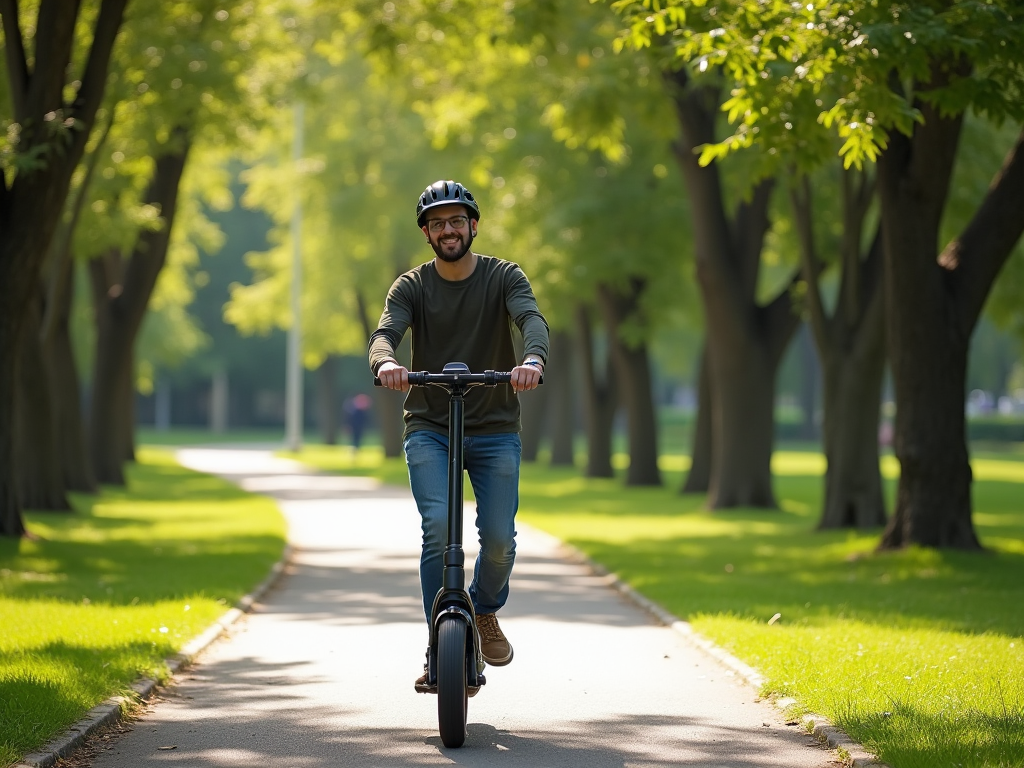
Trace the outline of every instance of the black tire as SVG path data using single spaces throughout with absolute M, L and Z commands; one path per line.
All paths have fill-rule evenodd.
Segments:
M 467 706 L 468 702 L 466 650 L 467 646 L 467 628 L 463 619 L 452 616 L 442 621 L 438 631 L 437 670 L 437 689 L 439 730 L 442 742 L 446 747 L 455 748 L 462 746 L 467 736 Z

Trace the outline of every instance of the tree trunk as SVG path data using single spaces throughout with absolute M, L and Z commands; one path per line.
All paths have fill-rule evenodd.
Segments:
M 128 361 L 122 372 L 122 379 L 120 384 L 121 394 L 122 413 L 117 422 L 121 428 L 120 441 L 122 453 L 122 462 L 134 462 L 136 458 L 135 435 L 136 391 L 135 385 L 134 348 L 133 342 L 128 351 Z
M 824 438 L 827 467 L 825 489 L 825 505 L 819 525 L 820 529 L 850 527 L 865 529 L 885 525 L 886 515 L 879 464 L 878 433 L 881 393 L 885 365 L 884 302 L 878 278 L 880 259 L 872 255 L 865 269 L 876 274 L 872 282 L 862 281 L 867 302 L 856 328 L 849 329 L 844 338 L 834 340 L 824 353 L 825 404 Z
M 894 442 L 901 469 L 895 512 L 879 545 L 884 549 L 912 545 L 969 549 L 981 548 L 972 523 L 971 489 L 972 475 L 967 448 L 964 412 L 967 360 L 970 337 L 995 278 L 1024 229 L 1024 131 L 965 231 L 939 254 L 939 232 L 963 118 L 942 116 L 931 105 L 918 103 L 925 121 L 916 127 L 912 137 L 894 134 L 878 162 L 885 249 L 887 330 L 897 409 Z M 935 67 L 936 77 L 943 77 L 941 68 Z
M 97 480 L 102 483 L 124 485 L 123 462 L 134 459 L 134 344 L 159 274 L 165 261 L 177 206 L 178 191 L 191 143 L 189 131 L 181 126 L 172 131 L 171 142 L 156 160 L 154 173 L 146 194 L 146 202 L 158 206 L 164 223 L 159 229 L 141 231 L 128 260 L 113 251 L 89 263 L 97 331 L 97 346 L 93 382 L 90 427 L 90 451 Z
M 574 427 L 575 423 L 574 380 L 572 368 L 572 343 L 567 333 L 563 331 L 556 331 L 552 334 L 549 362 L 545 369 L 545 386 L 549 388 L 549 413 L 548 418 L 551 428 L 551 457 L 550 461 L 552 466 L 574 466 Z
M 823 353 L 825 389 L 824 440 L 827 465 L 825 488 L 825 505 L 819 525 L 821 529 L 848 527 L 866 529 L 885 525 L 886 514 L 879 463 L 878 433 L 882 387 L 885 367 L 884 300 L 880 283 L 881 259 L 874 253 L 865 264 L 864 271 L 873 275 L 873 279 L 862 279 L 861 284 L 865 302 L 856 326 L 844 328 L 837 323 L 832 328 L 833 338 Z
M 798 338 L 800 358 L 800 391 L 799 396 L 802 415 L 800 431 L 800 437 L 804 440 L 814 440 L 818 438 L 819 433 L 816 416 L 819 381 L 821 377 L 821 366 L 818 353 L 815 348 L 810 328 L 804 325 L 798 333 Z
M 84 171 L 73 196 L 69 196 L 66 206 L 66 213 L 51 244 L 48 262 L 44 267 L 46 297 L 40 336 L 46 359 L 53 417 L 57 437 L 59 460 L 66 489 L 90 493 L 96 492 L 96 484 L 87 452 L 85 425 L 83 419 L 79 378 L 69 328 L 77 267 L 72 252 L 72 243 L 97 165 L 113 125 L 116 109 L 110 109 L 96 145 L 82 163 Z
M 713 440 L 712 472 L 709 490 L 709 508 L 716 509 L 742 506 L 776 508 L 776 501 L 773 493 L 770 466 L 774 437 L 775 376 L 778 362 L 770 357 L 763 344 L 751 340 L 734 339 L 718 344 L 719 349 L 712 351 L 712 377 L 716 384 L 712 417 Z
M 850 528 L 867 529 L 885 525 L 886 517 L 879 466 L 878 433 L 881 388 L 885 361 L 880 307 L 877 332 L 862 340 L 853 356 L 833 351 L 826 362 L 825 429 L 824 444 L 827 463 L 825 486 L 825 503 L 818 529 Z
M 540 446 L 544 436 L 550 395 L 550 390 L 545 386 L 523 394 L 519 396 L 520 408 L 520 418 L 522 427 L 521 436 L 522 449 L 521 458 L 522 462 L 537 462 Z
M 404 407 L 404 394 L 379 387 L 374 391 L 374 403 L 377 423 L 385 456 L 389 458 L 395 458 L 403 455 Z M 367 346 L 374 328 L 370 318 L 368 306 L 362 293 L 357 288 L 356 295 L 357 310 Z M 407 361 L 410 357 L 403 350 L 408 342 L 403 340 L 396 352 L 396 356 Z M 396 278 L 402 273 L 397 271 Z
M 702 348 L 699 366 L 697 408 L 691 444 L 691 464 L 680 493 L 707 493 L 710 485 L 712 454 L 712 402 L 713 394 L 710 382 L 710 370 L 706 343 Z
M 894 515 L 882 538 L 882 548 L 898 548 L 912 544 L 963 549 L 981 548 L 972 524 L 971 487 L 972 475 L 967 448 L 964 415 L 968 338 L 942 332 L 950 324 L 939 296 L 942 287 L 918 285 L 913 292 L 913 312 L 897 308 L 896 304 L 909 299 L 906 285 L 894 287 L 889 296 L 889 310 L 898 314 L 889 324 L 893 374 L 897 408 L 894 438 L 895 453 L 901 467 Z M 901 270 L 892 268 L 886 276 L 901 280 L 893 274 Z
M 22 127 L 15 153 L 22 159 L 31 158 L 32 163 L 11 163 L 18 168 L 10 180 L 0 173 L 0 311 L 0 535 L 21 536 L 25 531 L 18 500 L 15 422 L 17 363 L 25 313 L 38 285 L 41 270 L 69 190 L 72 174 L 84 151 L 104 91 L 111 51 L 123 18 L 126 0 L 104 0 L 92 23 L 93 35 L 79 82 L 66 84 L 66 75 L 79 21 L 77 7 L 58 12 L 56 5 L 47 5 L 48 13 L 38 15 L 35 22 L 21 18 L 16 4 L 10 2 L 3 15 L 8 95 L 14 121 Z M 58 111 L 76 126 L 76 130 L 51 132 L 48 116 Z M 35 25 L 35 49 L 31 64 L 26 58 L 21 28 Z M 64 100 L 65 89 L 75 91 L 69 103 Z
M 865 174 L 843 171 L 843 229 L 840 253 L 840 282 L 836 308 L 829 316 L 821 292 L 821 263 L 816 250 L 813 229 L 813 195 L 808 178 L 799 179 L 791 190 L 796 229 L 800 241 L 802 267 L 807 286 L 809 325 L 823 365 L 824 389 L 824 446 L 827 462 L 824 503 L 819 529 L 851 527 L 863 529 L 884 525 L 886 517 L 879 466 L 878 428 L 885 357 L 881 235 L 877 231 L 866 257 L 861 257 L 863 225 L 874 195 L 874 182 Z
M 661 485 L 661 478 L 658 466 L 657 421 L 646 345 L 629 346 L 619 337 L 619 329 L 627 318 L 638 311 L 638 304 L 644 288 L 643 280 L 633 279 L 630 283 L 630 293 L 624 297 L 607 286 L 599 286 L 598 294 L 609 337 L 610 352 L 617 370 L 617 380 L 621 383 L 624 403 L 628 417 L 628 440 L 630 461 L 626 479 L 626 485 Z
M 878 162 L 884 236 L 887 324 L 896 406 L 894 447 L 901 469 L 894 514 L 882 538 L 881 548 L 899 548 L 910 544 L 967 549 L 981 548 L 971 521 L 971 470 L 967 449 L 964 415 L 966 370 L 970 333 L 965 333 L 948 294 L 952 277 L 937 261 L 939 229 L 962 124 L 962 116 L 944 117 L 926 106 L 924 125 L 915 129 L 913 139 L 895 133 Z
M 123 465 L 133 450 L 126 442 L 126 435 L 132 431 L 132 423 L 124 423 L 130 418 L 133 389 L 131 385 L 132 373 L 132 335 L 124 322 L 114 308 L 115 301 L 102 297 L 96 297 L 94 292 L 95 319 L 97 324 L 96 349 L 92 387 L 89 441 L 93 471 L 99 484 L 124 485 Z M 92 270 L 99 261 L 94 260 L 90 266 Z
M 17 481 L 18 474 L 15 464 L 15 412 L 16 383 L 19 372 L 17 364 L 18 352 L 15 336 L 21 332 L 13 318 L 4 313 L 0 313 L 0 360 L 15 362 L 0 365 L 0 535 L 7 537 L 22 537 L 26 531 L 21 511 Z M 0 279 L 0 287 L 4 280 Z M 0 294 L 5 292 L 0 288 Z
M 45 341 L 46 357 L 60 462 L 64 483 L 67 490 L 93 493 L 97 489 L 86 449 L 86 435 L 81 406 L 80 382 L 71 341 L 69 326 L 75 269 L 69 256 L 61 266 L 60 274 L 55 277 L 60 283 L 53 295 L 54 307 L 48 307 L 48 314 L 52 312 L 52 319 Z
M 731 217 L 727 215 L 723 189 L 716 162 L 703 167 L 698 163 L 699 147 L 715 142 L 715 125 L 720 115 L 721 95 L 717 87 L 693 85 L 685 69 L 666 73 L 681 127 L 681 137 L 674 149 L 688 190 L 694 233 L 697 275 L 703 301 L 712 398 L 712 455 L 708 502 L 711 509 L 745 506 L 776 508 L 770 469 L 774 435 L 774 405 L 775 379 L 779 362 L 799 322 L 791 304 L 789 285 L 765 307 L 755 301 L 764 238 L 770 227 L 768 208 L 775 181 L 761 181 Z
M 18 368 L 19 374 L 16 415 L 16 444 L 18 448 L 18 486 L 20 503 L 23 508 L 40 510 L 65 511 L 70 509 L 65 493 L 51 393 L 50 378 L 40 338 L 42 307 L 41 293 L 37 288 L 22 330 Z
M 611 461 L 613 425 L 618 402 L 614 366 L 610 355 L 606 356 L 603 373 L 598 374 L 594 351 L 594 343 L 589 312 L 585 306 L 580 305 L 576 312 L 577 346 L 580 351 L 582 374 L 580 378 L 583 393 L 585 421 L 587 440 L 587 463 L 585 473 L 587 477 L 613 477 L 614 473 Z
M 327 355 L 318 371 L 319 407 L 319 418 L 323 441 L 327 445 L 335 445 L 337 441 L 338 416 L 336 385 L 337 356 Z
M 403 452 L 403 431 L 404 427 L 403 414 L 404 394 L 380 387 L 375 389 L 375 410 L 383 448 L 386 457 L 391 458 L 402 456 Z

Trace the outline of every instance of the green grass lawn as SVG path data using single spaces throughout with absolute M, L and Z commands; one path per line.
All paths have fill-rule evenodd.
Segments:
M 625 489 L 619 480 L 588 480 L 572 469 L 555 470 L 536 463 L 522 467 L 520 518 L 575 545 L 633 586 L 763 673 L 768 680 L 763 694 L 794 696 L 802 709 L 826 715 L 896 768 L 1011 767 L 1024 763 L 1024 456 L 1017 446 L 1001 451 L 975 452 L 975 524 L 986 553 L 918 550 L 875 554 L 880 532 L 814 532 L 822 494 L 823 456 L 807 450 L 778 451 L 773 462 L 780 512 L 745 509 L 712 513 L 703 509 L 703 497 L 677 494 L 688 459 L 679 455 L 663 457 L 665 488 Z M 390 483 L 407 483 L 402 459 L 384 459 L 378 448 L 361 452 L 311 445 L 299 457 L 323 468 L 344 473 L 372 474 Z M 890 500 L 898 467 L 891 456 L 882 461 Z
M 38 540 L 0 540 L 0 765 L 6 766 L 69 726 L 96 704 L 110 696 L 125 692 L 140 675 L 165 676 L 164 660 L 205 629 L 232 604 L 265 577 L 284 549 L 285 524 L 273 501 L 242 492 L 229 483 L 180 468 L 166 451 L 141 449 L 138 463 L 128 467 L 127 488 L 106 488 L 97 496 L 73 495 L 74 513 L 26 513 L 27 526 Z

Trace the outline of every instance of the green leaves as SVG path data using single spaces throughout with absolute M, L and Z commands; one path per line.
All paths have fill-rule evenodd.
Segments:
M 909 134 L 920 117 L 917 99 L 936 105 L 942 114 L 958 113 L 972 107 L 991 119 L 1022 119 L 1024 112 L 1024 9 L 1011 0 L 959 1 L 936 7 L 926 4 L 858 0 L 842 3 L 741 0 L 705 3 L 671 0 L 656 14 L 648 2 L 620 0 L 611 4 L 624 21 L 617 40 L 635 48 L 652 45 L 673 56 L 662 59 L 664 66 L 686 66 L 696 78 L 718 72 L 735 88 L 723 108 L 735 133 L 714 147 L 703 148 L 702 163 L 754 145 L 787 155 L 802 164 L 814 164 L 838 153 L 848 167 L 874 161 L 893 130 Z

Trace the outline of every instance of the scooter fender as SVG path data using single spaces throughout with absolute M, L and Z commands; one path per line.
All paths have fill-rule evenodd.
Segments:
M 446 594 L 442 592 L 437 595 L 432 611 L 433 619 L 430 632 L 430 647 L 431 651 L 428 667 L 428 675 L 431 680 L 435 680 L 437 637 L 441 619 L 451 614 L 456 614 L 466 622 L 470 630 L 469 634 L 470 650 L 475 661 L 476 673 L 481 679 L 485 668 L 485 663 L 482 655 L 481 642 L 475 619 L 475 612 L 471 602 L 465 593 L 451 592 Z M 470 682 L 475 686 L 479 682 L 475 680 Z

